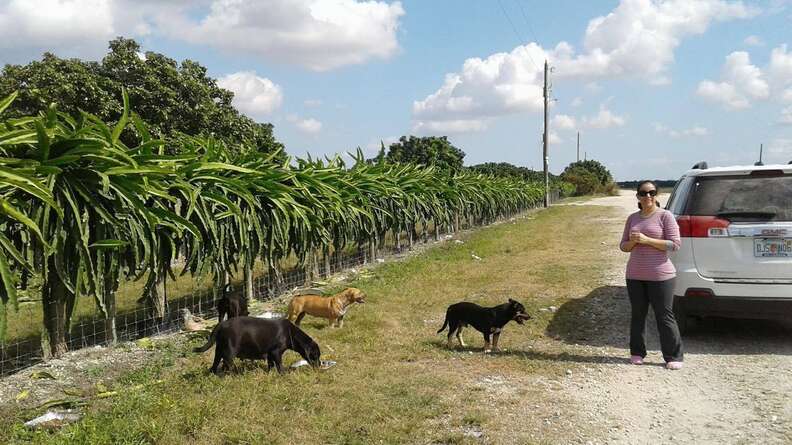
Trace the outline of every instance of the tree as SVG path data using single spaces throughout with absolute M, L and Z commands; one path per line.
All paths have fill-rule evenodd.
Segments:
M 153 137 L 164 139 L 170 147 L 179 146 L 173 142 L 185 135 L 210 135 L 232 146 L 245 145 L 267 154 L 284 147 L 274 138 L 272 124 L 258 123 L 238 112 L 232 105 L 233 93 L 218 86 L 215 80 L 207 76 L 205 67 L 194 61 L 186 60 L 179 65 L 176 61 L 153 51 L 141 56 L 139 44 L 131 39 L 117 38 L 109 43 L 109 52 L 101 62 L 89 62 L 76 59 L 62 59 L 50 53 L 45 53 L 41 61 L 34 61 L 26 65 L 6 65 L 0 76 L 0 97 L 5 97 L 18 90 L 18 97 L 7 111 L 7 117 L 31 116 L 46 110 L 51 103 L 58 103 L 58 110 L 75 117 L 79 116 L 81 110 L 94 115 L 104 122 L 116 122 L 120 117 L 123 106 L 120 93 L 123 87 L 128 91 L 131 106 L 146 124 Z M 141 138 L 132 127 L 123 132 L 121 140 L 128 145 L 139 143 Z
M 386 155 L 382 149 L 375 160 L 381 160 L 383 156 L 387 162 L 396 163 L 407 163 L 428 166 L 434 166 L 442 170 L 457 171 L 462 169 L 465 153 L 450 143 L 446 136 L 438 137 L 418 137 L 412 136 L 402 136 L 399 141 L 390 145 Z
M 618 190 L 608 169 L 603 166 L 600 162 L 593 160 L 587 160 L 585 161 L 579 161 L 569 164 L 561 175 L 562 180 L 575 185 L 576 188 L 575 195 L 583 195 L 595 193 L 612 193 Z
M 589 172 L 595 176 L 599 185 L 605 186 L 614 181 L 613 178 L 608 169 L 599 162 L 595 160 L 587 160 L 585 161 L 579 161 L 571 163 L 565 169 L 563 174 L 570 170 L 581 169 Z
M 496 163 L 492 162 L 488 162 L 471 166 L 468 168 L 479 173 L 489 174 L 498 177 L 508 177 L 519 178 L 531 182 L 544 182 L 544 173 L 540 171 L 532 170 L 526 167 L 516 166 L 512 164 L 505 162 Z M 558 177 L 554 175 L 550 174 L 551 181 Z

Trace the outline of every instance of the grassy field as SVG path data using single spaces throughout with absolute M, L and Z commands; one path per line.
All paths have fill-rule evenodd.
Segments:
M 518 220 L 479 230 L 464 237 L 464 244 L 449 242 L 407 260 L 379 265 L 370 277 L 350 283 L 368 293 L 368 304 L 351 308 L 343 329 L 329 329 L 324 321 L 307 317 L 302 326 L 321 345 L 324 359 L 335 360 L 339 364 L 325 371 L 298 370 L 283 376 L 266 372 L 265 364 L 245 363 L 236 374 L 219 377 L 207 373 L 213 353 L 193 354 L 188 349 L 204 342 L 197 338 L 190 344 L 165 345 L 157 359 L 113 383 L 118 396 L 90 401 L 83 421 L 54 433 L 28 431 L 20 423 L 42 411 L 0 408 L 0 442 L 67 443 L 166 444 L 285 443 L 541 443 L 549 439 L 542 435 L 541 413 L 557 410 L 557 402 L 541 383 L 562 379 L 565 371 L 577 365 L 561 359 L 565 346 L 547 339 L 544 332 L 554 313 L 544 309 L 587 294 L 608 265 L 602 261 L 603 242 L 614 244 L 597 220 L 608 217 L 613 210 L 601 207 L 557 206 Z M 447 305 L 464 299 L 488 306 L 505 302 L 508 296 L 520 300 L 534 317 L 523 326 L 509 324 L 501 338 L 502 353 L 483 355 L 481 335 L 469 328 L 464 335 L 469 348 L 446 350 L 443 335 L 437 335 Z M 287 352 L 286 365 L 300 358 L 294 352 Z

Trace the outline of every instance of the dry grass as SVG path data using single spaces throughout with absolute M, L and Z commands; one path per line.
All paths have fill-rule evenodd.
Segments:
M 590 222 L 611 214 L 608 208 L 560 206 L 469 234 L 464 244 L 449 242 L 408 260 L 386 264 L 374 269 L 373 277 L 350 283 L 368 292 L 368 304 L 352 308 L 343 329 L 328 329 L 324 320 L 306 318 L 302 327 L 322 345 L 323 357 L 339 363 L 327 371 L 296 371 L 284 376 L 267 373 L 261 366 L 246 364 L 243 372 L 220 378 L 206 374 L 213 352 L 195 356 L 184 348 L 167 352 L 159 362 L 134 372 L 117 382 L 118 389 L 163 378 L 165 383 L 90 403 L 85 420 L 56 434 L 26 432 L 18 423 L 33 412 L 10 412 L 1 422 L 0 441 L 24 441 L 55 443 L 163 443 L 167 444 L 280 443 L 536 443 L 554 439 L 546 419 L 564 417 L 553 424 L 575 423 L 574 409 L 555 387 L 576 364 L 566 359 L 566 346 L 545 337 L 545 329 L 555 314 L 540 309 L 588 294 L 606 267 L 602 253 L 607 235 L 604 227 Z M 467 299 L 487 306 L 502 303 L 508 296 L 523 302 L 534 318 L 523 326 L 508 324 L 501 339 L 502 354 L 482 355 L 483 338 L 470 328 L 465 334 L 468 350 L 446 350 L 443 336 L 436 334 L 448 304 Z M 286 363 L 299 358 L 290 351 Z

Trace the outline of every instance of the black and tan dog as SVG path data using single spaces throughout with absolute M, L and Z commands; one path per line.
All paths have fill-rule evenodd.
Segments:
M 283 373 L 282 362 L 282 355 L 288 348 L 297 352 L 312 366 L 316 367 L 320 366 L 320 349 L 317 343 L 297 326 L 285 319 L 262 319 L 253 317 L 242 316 L 231 318 L 216 325 L 205 345 L 195 348 L 193 352 L 204 352 L 216 343 L 216 347 L 213 365 L 210 370 L 217 375 L 219 365 L 222 358 L 224 371 L 230 370 L 235 357 L 246 359 L 267 359 L 268 369 L 275 367 L 279 373 Z
M 216 305 L 218 316 L 218 323 L 223 321 L 224 317 L 227 315 L 229 319 L 236 317 L 249 315 L 247 304 L 247 299 L 240 293 L 233 293 L 232 285 L 226 284 L 223 289 L 221 298 L 217 300 Z
M 510 298 L 507 303 L 492 307 L 483 307 L 474 303 L 466 302 L 457 303 L 448 307 L 443 325 L 436 333 L 442 332 L 448 325 L 449 329 L 447 344 L 451 349 L 452 336 L 456 335 L 459 345 L 465 347 L 464 342 L 461 337 L 462 328 L 469 325 L 483 334 L 485 342 L 484 353 L 494 350 L 498 351 L 498 342 L 502 329 L 508 322 L 513 320 L 520 324 L 531 317 L 525 310 L 524 305 Z M 491 334 L 493 338 L 492 344 L 490 341 Z

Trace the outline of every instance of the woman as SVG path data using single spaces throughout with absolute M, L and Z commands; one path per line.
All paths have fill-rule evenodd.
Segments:
M 656 199 L 658 187 L 651 181 L 643 181 L 638 185 L 637 194 L 639 211 L 630 215 L 626 222 L 620 246 L 621 250 L 631 254 L 626 269 L 627 289 L 631 305 L 630 362 L 636 365 L 642 364 L 646 354 L 645 337 L 645 322 L 649 305 L 653 307 L 659 332 L 662 352 L 667 368 L 674 370 L 682 368 L 683 356 L 681 337 L 673 312 L 673 293 L 676 271 L 668 256 L 668 252 L 678 250 L 680 246 L 679 226 L 671 213 L 660 208 Z

